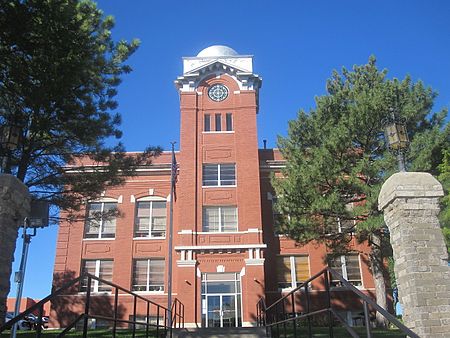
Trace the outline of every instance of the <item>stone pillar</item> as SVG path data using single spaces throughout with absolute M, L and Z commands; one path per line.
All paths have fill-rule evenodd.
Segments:
M 7 174 L 0 174 L 0 325 L 3 324 L 6 311 L 6 302 L 8 294 L 10 290 L 10 277 L 12 270 L 12 263 L 18 235 L 18 230 L 24 219 L 30 213 L 30 195 L 26 186 L 14 176 Z M 14 309 L 8 309 L 11 311 Z
M 427 173 L 411 172 L 401 172 L 391 176 L 383 185 L 378 199 L 379 209 L 384 211 L 384 219 L 389 229 L 395 262 L 394 270 L 398 287 L 400 301 L 403 307 L 403 318 L 405 325 L 423 338 L 430 337 L 436 338 L 443 337 L 448 337 L 450 330 L 450 269 L 447 263 L 447 251 L 442 232 L 438 221 L 439 207 L 439 197 L 443 196 L 443 190 L 441 184 L 431 175 Z

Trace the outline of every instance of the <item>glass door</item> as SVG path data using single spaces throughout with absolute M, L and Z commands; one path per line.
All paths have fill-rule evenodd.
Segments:
M 242 325 L 241 312 L 241 298 L 240 277 L 238 273 L 206 273 L 202 275 L 202 327 L 237 327 Z
M 236 327 L 236 297 L 233 295 L 207 295 L 207 327 Z
M 233 295 L 222 295 L 221 298 L 222 323 L 221 327 L 236 327 L 236 297 Z
M 221 327 L 221 321 L 222 323 L 221 317 L 221 313 L 220 296 L 208 296 L 207 299 L 207 327 Z

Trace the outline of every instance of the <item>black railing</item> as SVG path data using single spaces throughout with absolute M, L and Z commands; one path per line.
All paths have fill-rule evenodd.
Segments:
M 79 309 L 79 313 L 73 313 L 71 309 L 71 318 L 75 315 L 75 319 L 64 328 L 62 332 L 58 333 L 56 337 L 63 337 L 71 330 L 82 325 L 83 338 L 88 337 L 89 323 L 90 319 L 100 320 L 111 323 L 111 334 L 114 338 L 118 332 L 118 324 L 122 329 L 124 324 L 131 327 L 133 338 L 136 336 L 136 327 L 141 326 L 145 327 L 146 337 L 172 337 L 172 328 L 176 327 L 180 328 L 184 327 L 184 305 L 177 299 L 174 300 L 170 310 L 166 307 L 162 306 L 120 286 L 87 273 L 81 275 L 69 282 L 0 327 L 0 333 L 5 331 L 11 329 L 13 325 L 33 313 L 38 312 L 35 337 L 41 337 L 42 333 L 42 319 L 44 311 L 44 305 L 49 302 L 55 301 L 58 297 L 74 297 L 73 290 L 79 290 L 80 282 L 86 291 L 75 296 L 84 296 L 84 305 Z M 92 313 L 91 308 L 91 303 L 97 296 L 113 298 L 113 308 L 109 316 Z M 133 306 L 133 313 L 130 320 L 122 319 L 119 313 L 119 296 L 126 296 L 124 295 L 132 296 Z M 107 285 L 111 288 L 111 293 L 93 293 L 93 282 L 98 281 L 103 287 Z M 138 311 L 137 306 L 137 301 L 142 301 L 145 305 L 145 312 Z M 168 327 L 169 318 L 170 314 L 172 317 L 172 327 Z M 156 316 L 156 322 L 150 322 L 150 316 Z M 146 318 L 143 320 L 137 320 L 137 316 Z
M 372 338 L 370 318 L 370 309 L 378 312 L 406 335 L 413 338 L 418 338 L 420 337 L 404 325 L 394 316 L 381 307 L 367 295 L 362 292 L 346 280 L 339 273 L 327 267 L 279 299 L 275 301 L 270 305 L 266 306 L 265 299 L 261 298 L 257 305 L 257 322 L 258 326 L 265 326 L 267 335 L 273 337 L 300 337 L 300 328 L 307 330 L 308 337 L 312 337 L 313 329 L 312 318 L 320 314 L 322 319 L 325 318 L 328 324 L 328 333 L 329 337 L 333 338 L 334 334 L 335 318 L 343 326 L 352 337 L 358 338 L 359 336 L 352 326 L 349 325 L 345 319 L 340 316 L 337 309 L 333 306 L 333 302 L 336 292 L 332 292 L 331 287 L 331 276 L 333 276 L 333 282 L 339 280 L 340 287 L 351 293 L 362 305 L 364 316 L 364 324 L 367 338 Z M 313 303 L 311 299 L 312 281 L 319 280 L 324 284 L 325 292 L 320 292 L 325 295 L 325 299 L 321 299 L 321 304 L 325 304 L 318 308 L 310 309 Z

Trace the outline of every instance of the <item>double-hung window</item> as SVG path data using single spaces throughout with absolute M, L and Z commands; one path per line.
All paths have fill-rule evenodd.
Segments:
M 133 273 L 132 290 L 135 291 L 147 292 L 154 291 L 164 291 L 164 271 L 165 263 L 164 259 L 161 259 L 135 259 L 133 263 Z
M 234 206 L 208 206 L 203 208 L 203 232 L 233 232 L 238 230 L 238 225 L 237 208 Z
M 139 237 L 154 238 L 165 237 L 166 231 L 166 201 L 161 201 L 146 200 L 142 201 L 137 201 L 136 204 L 135 229 L 134 233 L 134 237 Z
M 85 222 L 85 229 L 84 238 L 95 238 L 99 239 L 108 238 L 115 238 L 116 222 L 116 217 L 115 212 L 117 209 L 117 202 L 97 202 L 95 203 L 89 203 L 88 208 L 87 214 L 87 218 Z
M 339 233 L 350 233 L 354 232 L 355 223 L 355 219 L 346 219 L 338 217 L 337 220 L 337 229 Z M 346 205 L 346 209 L 348 212 L 350 216 L 351 216 L 353 208 L 353 203 L 350 203 Z
M 203 186 L 232 186 L 236 185 L 236 165 L 233 163 L 229 164 L 203 164 Z
M 310 277 L 309 261 L 309 257 L 306 255 L 298 255 L 294 256 L 278 256 L 276 264 L 277 270 L 277 281 L 279 289 L 291 288 L 295 288 Z
M 113 259 L 98 259 L 96 260 L 83 260 L 81 266 L 81 273 L 88 273 L 96 276 L 108 282 L 112 282 L 113 264 Z M 110 292 L 112 288 L 110 285 L 104 283 L 97 280 L 92 279 L 90 287 L 91 292 Z M 87 277 L 82 279 L 80 289 L 81 292 L 86 292 L 88 287 L 87 283 L 88 281 Z
M 329 259 L 329 267 L 335 270 L 342 275 L 344 279 L 348 280 L 351 284 L 358 287 L 362 286 L 361 271 L 360 272 L 359 254 L 348 254 L 335 257 Z M 331 281 L 331 285 L 335 287 L 341 286 L 341 283 L 338 278 L 332 276 Z

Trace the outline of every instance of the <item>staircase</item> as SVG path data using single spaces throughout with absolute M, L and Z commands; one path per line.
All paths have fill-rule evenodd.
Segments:
M 195 328 L 173 329 L 172 337 L 175 338 L 201 337 L 216 338 L 259 338 L 266 337 L 265 327 L 236 327 L 234 328 Z

